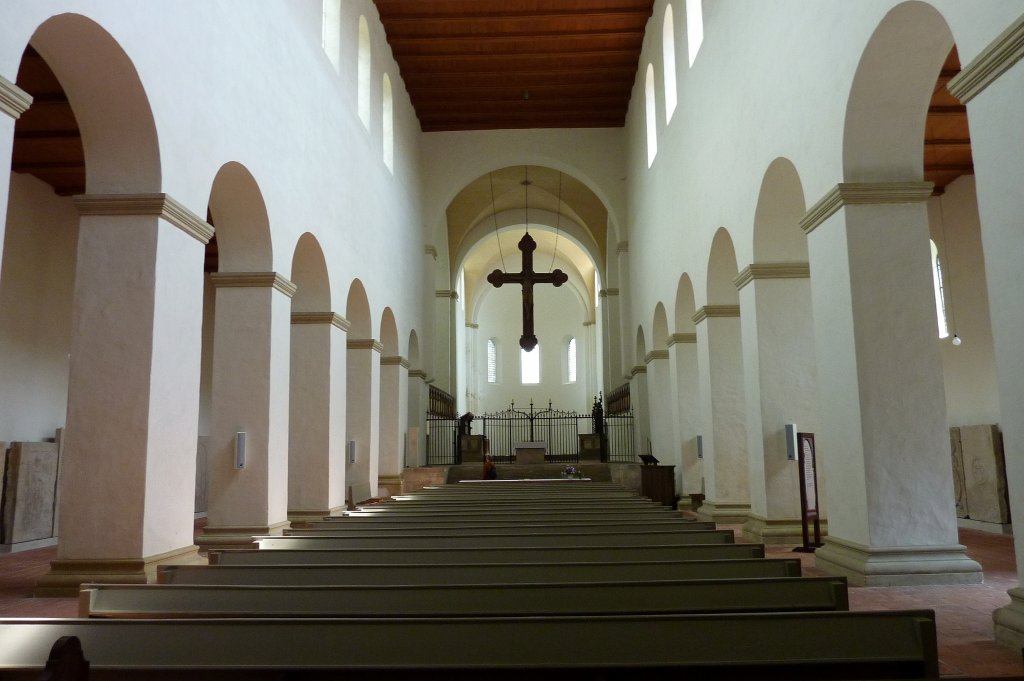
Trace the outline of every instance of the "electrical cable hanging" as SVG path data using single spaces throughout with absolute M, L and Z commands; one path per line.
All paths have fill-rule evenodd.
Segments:
M 490 190 L 492 205 L 492 216 L 495 234 L 502 263 L 502 269 L 507 270 L 503 256 L 503 252 L 501 246 L 496 215 L 496 211 L 493 181 L 493 173 L 489 173 Z
M 943 261 L 940 257 L 940 281 L 943 301 L 948 321 L 948 325 L 953 337 L 951 341 L 954 346 L 960 346 L 962 341 L 957 332 L 952 286 L 952 273 L 950 252 L 948 246 L 944 216 L 942 195 L 938 199 L 939 208 L 940 228 L 942 235 L 943 251 L 946 256 L 943 267 Z M 948 298 L 948 305 L 945 304 Z
M 557 252 L 559 234 L 561 211 L 561 206 L 562 184 L 563 174 L 560 170 L 559 174 L 558 191 L 556 209 L 555 241 L 552 256 L 551 263 L 548 270 L 549 272 L 553 270 L 554 265 Z

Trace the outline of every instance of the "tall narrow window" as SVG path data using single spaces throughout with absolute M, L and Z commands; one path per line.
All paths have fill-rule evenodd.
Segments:
M 371 64 L 371 49 L 368 25 L 365 16 L 360 16 L 358 22 L 358 77 L 357 84 L 358 116 L 368 131 L 370 127 L 370 116 Z
M 689 65 L 692 67 L 702 43 L 704 35 L 702 11 L 702 0 L 686 0 L 687 37 Z
M 650 168 L 657 154 L 657 127 L 655 89 L 655 77 L 653 64 L 649 64 L 647 68 L 645 83 L 645 100 L 648 167 Z
M 670 3 L 666 8 L 663 25 L 663 63 L 666 117 L 666 125 L 671 120 L 677 105 L 676 70 L 676 55 L 674 35 L 673 11 Z
M 939 338 L 947 338 L 949 334 L 942 267 L 940 258 L 937 247 L 934 241 L 930 241 L 931 254 L 932 258 L 933 282 L 938 328 Z
M 322 7 L 322 48 L 336 71 L 340 69 L 341 17 L 340 0 L 323 0 Z
M 521 383 L 526 384 L 540 384 L 540 362 L 539 358 L 540 352 L 540 345 L 538 344 L 532 352 L 520 351 L 521 357 Z
M 489 339 L 487 342 L 487 382 L 493 384 L 497 383 L 497 349 L 494 339 Z
M 577 380 L 577 346 L 575 338 L 570 338 L 567 345 L 566 355 L 567 367 L 567 383 L 575 383 Z
M 383 160 L 389 171 L 393 173 L 394 155 L 393 108 L 393 103 L 391 82 L 389 76 L 385 73 L 382 80 L 383 104 L 382 111 Z

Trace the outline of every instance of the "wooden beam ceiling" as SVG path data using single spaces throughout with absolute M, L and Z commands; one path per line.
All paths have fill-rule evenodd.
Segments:
M 408 0 L 375 0 L 389 43 L 424 131 L 518 128 L 620 127 L 624 124 L 647 22 L 652 12 L 653 0 Z

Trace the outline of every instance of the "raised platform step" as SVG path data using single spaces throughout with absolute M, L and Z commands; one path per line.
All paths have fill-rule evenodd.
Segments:
M 613 482 L 609 464 L 585 462 L 581 464 L 550 463 L 546 464 L 496 464 L 498 479 L 505 480 L 558 479 L 568 464 L 583 471 L 584 475 L 592 481 L 597 482 Z M 449 467 L 447 480 L 449 484 L 458 482 L 462 480 L 477 480 L 481 478 L 482 467 L 480 463 L 453 465 Z

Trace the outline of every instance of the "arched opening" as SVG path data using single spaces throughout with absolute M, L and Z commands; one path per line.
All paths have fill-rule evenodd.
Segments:
M 753 225 L 753 262 L 742 270 L 736 282 L 743 312 L 741 323 L 743 340 L 751 506 L 750 517 L 744 525 L 744 536 L 753 541 L 800 543 L 802 539 L 800 488 L 801 475 L 796 461 L 789 459 L 785 432 L 786 424 L 796 424 L 801 432 L 817 432 L 819 424 L 811 286 L 806 236 L 799 224 L 807 208 L 799 175 L 791 160 L 779 157 L 768 166 L 762 179 Z M 825 518 L 825 476 L 820 468 L 817 473 L 819 516 Z
M 653 64 L 648 64 L 646 72 L 644 89 L 647 150 L 647 163 L 648 169 L 652 166 L 658 151 L 657 134 L 657 118 L 656 105 L 655 74 Z
M 735 251 L 730 233 L 723 227 L 716 232 L 712 242 L 707 271 L 707 305 L 697 310 L 694 319 L 697 329 L 700 358 L 702 412 L 705 418 L 702 428 L 706 501 L 699 511 L 702 516 L 722 522 L 741 522 L 746 520 L 750 506 L 750 498 L 746 435 L 743 352 L 741 336 L 739 299 L 735 281 L 737 274 Z
M 408 394 L 408 382 L 409 360 L 400 355 L 398 327 L 391 307 L 386 307 L 382 314 L 380 328 L 380 340 L 382 347 L 380 362 L 380 387 L 379 420 L 380 424 L 379 447 L 379 483 L 393 493 L 401 493 L 400 475 L 405 462 Z
M 236 546 L 245 542 L 244 528 L 265 528 L 269 533 L 287 523 L 288 501 L 289 386 L 291 297 L 296 291 L 294 283 L 272 270 L 273 259 L 270 224 L 261 188 L 249 170 L 234 160 L 221 166 L 213 180 L 208 207 L 209 219 L 216 228 L 215 247 L 208 245 L 205 282 L 200 424 L 200 436 L 208 436 L 204 449 L 207 455 L 207 524 L 196 543 L 206 548 Z
M 651 349 L 644 358 L 647 371 L 646 377 L 648 393 L 650 440 L 651 451 L 656 457 L 667 465 L 674 465 L 678 471 L 680 465 L 679 448 L 675 444 L 675 414 L 677 410 L 673 397 L 670 363 L 670 355 L 667 345 L 669 338 L 667 314 L 664 304 L 659 301 L 655 307 L 652 324 Z
M 821 463 L 828 478 L 845 482 L 830 489 L 829 537 L 816 554 L 817 566 L 852 576 L 856 583 L 890 583 L 891 576 L 868 564 L 867 553 L 851 562 L 844 555 L 849 542 L 886 549 L 900 565 L 899 579 L 925 583 L 981 581 L 980 566 L 960 552 L 941 553 L 958 542 L 940 345 L 936 338 L 927 203 L 933 187 L 923 182 L 925 123 L 940 71 L 954 43 L 948 25 L 935 8 L 923 2 L 904 2 L 890 10 L 875 29 L 863 51 L 849 92 L 843 135 L 843 184 L 837 189 L 848 206 L 826 224 L 810 227 L 809 246 L 814 274 L 814 306 L 816 347 L 830 351 L 828 363 L 819 359 L 819 389 L 823 436 L 833 444 Z M 817 266 L 818 257 L 825 263 L 842 243 L 843 271 Z M 929 560 L 932 552 L 943 555 L 943 571 L 936 571 Z M 820 290 L 845 303 L 838 306 L 818 294 Z
M 690 276 L 684 272 L 678 281 L 675 299 L 673 327 L 674 331 L 669 342 L 670 359 L 673 367 L 676 411 L 675 416 L 678 425 L 676 441 L 681 445 L 679 491 L 688 500 L 690 494 L 704 494 L 703 470 L 703 461 L 698 455 L 698 438 L 702 433 L 702 425 L 705 421 L 701 413 L 700 374 L 698 368 L 698 359 L 696 326 L 693 320 L 696 310 L 693 286 Z M 696 510 L 697 505 L 690 503 L 691 510 Z
M 368 297 L 361 280 L 355 279 L 350 286 L 347 298 L 345 315 L 351 325 L 348 336 L 347 351 L 346 429 L 347 437 L 346 482 L 348 503 L 359 503 L 377 495 L 379 464 L 380 408 L 380 360 L 383 348 L 380 342 L 373 338 L 373 325 Z
M 359 118 L 366 129 L 370 130 L 371 110 L 371 45 L 368 24 L 365 16 L 359 15 L 358 25 L 357 86 L 357 106 Z
M 423 368 L 418 334 L 415 329 L 410 331 L 408 343 L 408 360 L 409 364 L 408 381 L 408 423 L 404 467 L 414 467 L 426 465 L 426 419 L 428 398 L 427 391 L 426 374 Z
M 673 9 L 671 4 L 667 4 L 664 15 L 662 31 L 663 65 L 665 98 L 666 124 L 670 123 L 677 105 L 677 86 L 676 63 L 675 30 L 673 16 Z
M 392 88 L 390 78 L 385 72 L 382 79 L 382 131 L 383 161 L 389 172 L 394 173 L 394 118 Z
M 288 519 L 322 517 L 344 506 L 344 436 L 339 424 L 344 422 L 345 333 L 343 323 L 333 311 L 328 269 L 322 249 L 316 237 L 307 232 L 298 239 L 292 259 L 291 278 L 297 289 L 291 304 L 288 472 Z

